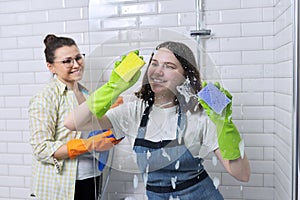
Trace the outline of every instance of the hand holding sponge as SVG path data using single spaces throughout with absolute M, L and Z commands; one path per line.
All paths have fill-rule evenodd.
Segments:
M 96 116 L 100 119 L 104 115 L 120 94 L 135 84 L 139 78 L 141 73 L 140 69 L 145 63 L 142 57 L 138 55 L 140 51 L 133 51 L 135 52 L 130 52 L 127 56 L 123 56 L 122 61 L 115 62 L 115 67 L 111 74 L 109 81 L 102 86 L 98 89 L 91 95 L 89 97 L 86 102 L 90 111 Z
M 241 155 L 240 146 L 241 138 L 239 133 L 232 121 L 232 116 L 231 118 L 232 110 L 232 95 L 228 91 L 223 88 L 221 88 L 219 82 L 215 83 L 215 88 L 209 84 L 202 82 L 203 88 L 198 94 L 199 98 L 198 100 L 204 109 L 211 120 L 216 126 L 218 138 L 218 142 L 220 151 L 223 158 L 229 160 L 234 160 L 240 157 L 242 157 L 245 155 Z M 209 97 L 200 92 L 211 89 L 214 92 L 211 92 Z M 224 98 L 219 92 L 222 92 L 225 96 Z M 219 91 L 215 91 L 216 88 Z M 218 100 L 214 99 L 218 98 Z
M 103 151 L 108 150 L 113 147 L 113 145 L 117 144 L 122 140 L 117 140 L 113 137 L 111 136 L 113 131 L 109 130 L 99 134 L 95 135 L 86 139 L 74 139 L 70 140 L 67 144 L 68 154 L 71 159 L 72 159 L 80 155 L 89 151 Z

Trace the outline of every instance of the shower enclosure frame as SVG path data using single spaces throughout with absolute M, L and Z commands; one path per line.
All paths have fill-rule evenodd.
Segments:
M 298 67 L 300 62 L 299 60 L 300 58 L 299 33 L 299 28 L 300 24 L 299 13 L 300 10 L 298 0 L 294 0 L 294 32 L 293 30 L 294 36 L 294 75 L 293 79 L 294 91 L 294 98 L 293 102 L 294 110 L 293 116 L 294 122 L 293 120 L 294 125 L 293 148 L 293 164 L 293 185 L 292 190 L 293 199 L 296 200 L 298 199 L 300 190 L 299 185 L 299 178 L 300 168 L 299 170 L 300 162 L 300 157 L 299 159 L 300 153 L 299 145 L 300 141 L 299 132 L 300 117 L 299 101 L 300 87 L 299 78 L 300 76 Z

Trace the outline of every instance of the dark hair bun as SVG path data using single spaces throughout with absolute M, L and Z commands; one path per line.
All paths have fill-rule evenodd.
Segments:
M 57 36 L 56 36 L 53 34 L 49 34 L 45 37 L 44 42 L 44 43 L 46 46 L 51 43 L 57 40 Z

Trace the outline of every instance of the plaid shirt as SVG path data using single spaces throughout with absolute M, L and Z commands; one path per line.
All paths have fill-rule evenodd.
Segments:
M 74 196 L 77 167 L 77 159 L 56 160 L 53 156 L 54 153 L 58 148 L 71 139 L 76 138 L 80 138 L 81 132 L 71 131 L 64 127 L 64 119 L 78 104 L 75 95 L 72 90 L 68 90 L 67 86 L 57 79 L 55 79 L 50 83 L 41 91 L 30 100 L 29 111 L 29 122 L 31 134 L 30 143 L 32 145 L 34 158 L 33 161 L 32 172 L 32 192 L 39 200 L 73 200 Z M 82 90 L 86 90 L 82 87 L 81 85 Z

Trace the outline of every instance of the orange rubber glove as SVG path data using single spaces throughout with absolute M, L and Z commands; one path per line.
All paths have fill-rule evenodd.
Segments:
M 113 108 L 114 108 L 122 104 L 123 104 L 123 97 L 121 96 L 119 96 L 115 102 L 110 108 L 110 109 Z
M 103 151 L 108 150 L 121 141 L 121 138 L 120 140 L 116 140 L 116 139 L 112 137 L 108 137 L 112 135 L 112 132 L 113 131 L 109 130 L 101 134 L 96 135 L 87 139 L 74 139 L 70 140 L 67 144 L 68 154 L 71 159 L 75 158 L 76 156 L 80 155 L 89 151 Z

